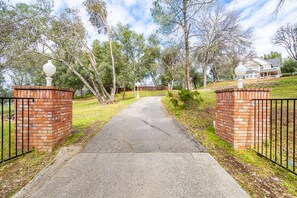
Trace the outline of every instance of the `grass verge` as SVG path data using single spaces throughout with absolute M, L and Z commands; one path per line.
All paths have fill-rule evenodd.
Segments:
M 234 150 L 229 144 L 218 137 L 215 133 L 213 126 L 213 122 L 215 115 L 215 93 L 211 90 L 201 90 L 200 92 L 204 101 L 198 106 L 192 107 L 189 109 L 175 108 L 169 101 L 169 97 L 163 97 L 162 101 L 165 107 L 174 117 L 181 124 L 192 134 L 194 138 L 204 145 L 209 151 L 209 152 L 225 169 L 252 197 L 293 197 L 297 196 L 297 177 L 291 173 L 287 171 L 267 160 L 257 155 L 254 151 L 249 149 L 245 150 Z M 279 97 L 281 97 L 283 93 L 288 93 L 288 89 L 280 92 L 281 88 L 279 87 L 288 82 L 283 81 L 278 84 L 279 88 L 272 91 L 272 95 Z M 292 93 L 292 87 L 288 86 Z M 292 86 L 296 89 L 297 84 Z M 295 92 L 290 95 L 294 96 Z

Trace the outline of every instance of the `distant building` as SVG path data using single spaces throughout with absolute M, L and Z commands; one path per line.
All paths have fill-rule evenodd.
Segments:
M 268 78 L 279 78 L 281 74 L 280 65 L 281 67 L 280 60 L 281 59 L 276 59 L 264 60 L 260 58 L 255 58 L 249 61 L 244 64 L 247 68 L 247 72 L 245 76 L 245 79 Z

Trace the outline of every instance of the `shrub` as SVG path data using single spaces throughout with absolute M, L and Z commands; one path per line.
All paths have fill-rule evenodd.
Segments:
M 174 95 L 173 93 L 168 91 L 168 96 L 170 97 L 170 101 L 173 106 L 176 107 L 190 108 L 192 106 L 198 106 L 203 100 L 199 92 L 197 91 L 193 91 L 182 89 L 178 92 L 178 95 Z

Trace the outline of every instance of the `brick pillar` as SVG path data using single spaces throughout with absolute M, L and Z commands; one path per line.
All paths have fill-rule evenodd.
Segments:
M 71 134 L 72 126 L 72 103 L 73 93 L 72 91 L 55 87 L 39 86 L 14 86 L 14 97 L 19 98 L 34 98 L 34 103 L 31 99 L 29 102 L 29 142 L 30 148 L 34 148 L 40 151 L 51 151 L 63 141 Z M 15 132 L 18 139 L 18 143 L 19 149 L 22 144 L 27 148 L 28 142 L 27 136 L 28 132 L 28 100 L 24 100 L 24 119 L 22 119 L 22 99 L 15 103 L 15 108 L 18 112 L 16 116 Z M 22 141 L 22 133 L 24 134 L 25 132 L 23 143 Z M 24 127 L 22 131 L 22 123 L 25 123 Z
M 270 95 L 270 89 L 252 89 L 232 89 L 220 90 L 216 91 L 216 133 L 223 139 L 231 144 L 235 148 L 247 148 L 253 146 L 254 142 L 254 103 L 251 99 L 269 99 Z M 269 119 L 265 115 L 263 118 L 264 123 L 269 122 Z M 263 127 L 264 131 L 267 129 L 264 127 L 269 127 L 269 123 Z M 262 121 L 262 117 L 260 116 L 259 119 L 260 123 Z M 262 115 L 262 111 L 261 110 L 259 115 Z M 264 109 L 264 110 L 266 114 L 266 109 Z M 269 108 L 268 110 L 268 116 L 269 114 Z M 258 117 L 255 118 L 258 119 Z

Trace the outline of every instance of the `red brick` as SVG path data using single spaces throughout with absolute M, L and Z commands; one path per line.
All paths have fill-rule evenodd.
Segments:
M 216 132 L 220 137 L 228 142 L 235 148 L 246 148 L 252 146 L 254 142 L 254 105 L 252 99 L 258 99 L 269 98 L 270 94 L 270 89 L 230 89 L 226 90 L 222 90 L 216 91 Z M 264 115 L 263 120 L 264 123 L 267 120 L 267 126 L 264 126 L 263 130 L 269 130 L 269 118 L 268 121 Z M 261 115 L 258 119 L 262 120 Z M 267 110 L 269 115 L 269 107 Z M 266 111 L 265 107 L 263 111 Z M 261 126 L 259 130 L 262 130 Z M 262 115 L 262 112 L 259 113 Z
M 30 107 L 29 112 L 30 120 L 30 133 L 29 142 L 30 146 L 40 151 L 52 151 L 56 147 L 63 141 L 71 134 L 72 118 L 72 104 L 73 92 L 70 90 L 62 89 L 55 87 L 48 87 L 44 86 L 40 87 L 16 86 L 14 89 L 14 96 L 17 98 L 34 98 L 34 102 L 30 101 L 29 103 Z M 22 124 L 22 103 L 18 102 L 14 107 L 18 109 L 17 120 L 17 124 L 18 128 L 14 131 L 17 133 L 18 141 L 18 145 L 21 146 L 23 141 L 21 140 L 22 134 L 21 128 Z M 28 140 L 28 129 L 27 125 L 24 129 L 24 147 L 27 148 Z M 27 119 L 28 111 L 27 100 L 24 100 L 24 109 L 25 113 L 24 124 L 28 123 L 28 117 Z

